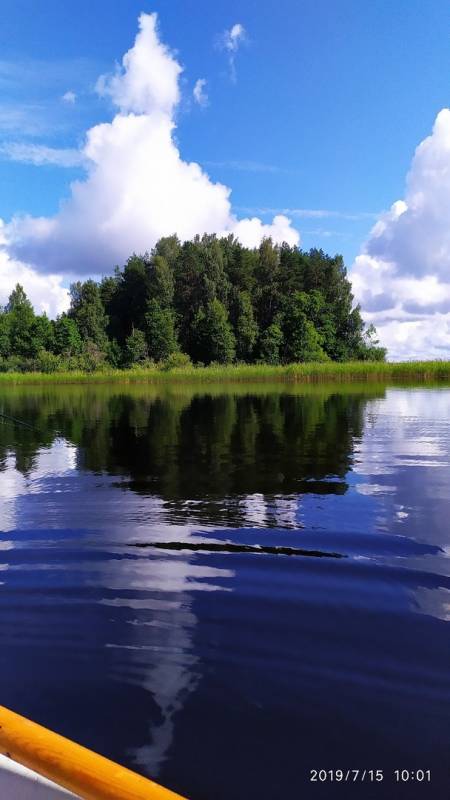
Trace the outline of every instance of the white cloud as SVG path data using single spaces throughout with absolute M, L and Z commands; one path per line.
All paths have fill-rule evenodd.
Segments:
M 241 23 L 237 23 L 232 26 L 230 30 L 226 30 L 224 34 L 223 41 L 223 45 L 229 52 L 236 53 L 241 43 L 246 37 L 246 33 L 244 28 Z
M 284 208 L 252 207 L 239 207 L 245 213 L 268 214 L 284 214 L 290 216 L 301 218 L 320 219 L 333 218 L 351 221 L 359 221 L 369 219 L 375 219 L 380 215 L 374 212 L 356 211 L 344 211 L 328 209 Z M 284 170 L 279 167 L 255 163 L 255 171 L 292 172 L 291 170 Z M 254 162 L 209 162 L 218 166 L 233 165 L 237 168 L 245 169 L 245 163 L 250 165 Z M 239 163 L 244 166 L 238 167 Z M 251 166 L 246 167 L 250 170 Z
M 208 105 L 208 96 L 205 90 L 205 87 L 207 83 L 206 79 L 201 78 L 197 80 L 194 86 L 193 91 L 193 95 L 194 99 L 200 106 L 205 107 Z
M 7 142 L 0 145 L 0 154 L 10 160 L 39 166 L 44 165 L 54 165 L 62 167 L 72 167 L 81 165 L 84 161 L 82 153 L 74 148 L 54 148 L 43 145 L 19 142 Z
M 0 132 L 5 132 L 10 135 L 15 134 L 19 134 L 22 136 L 33 136 L 47 133 L 50 127 L 49 121 L 45 119 L 44 109 L 41 105 L 21 104 L 19 107 L 16 103 L 4 102 L 0 108 Z
M 443 109 L 437 116 L 432 133 L 417 147 L 407 179 L 404 200 L 397 201 L 376 223 L 361 253 L 356 259 L 350 274 L 356 297 L 361 303 L 366 319 L 375 323 L 382 342 L 387 347 L 391 358 L 450 357 L 450 109 Z
M 274 174 L 289 173 L 289 171 L 275 165 L 249 160 L 208 161 L 203 162 L 205 166 L 238 171 L 260 173 L 272 173 Z M 245 213 L 266 213 L 266 209 L 245 209 Z M 271 213 L 284 213 L 279 210 L 275 210 Z
M 225 31 L 219 41 L 219 46 L 227 52 L 230 70 L 230 75 L 233 82 L 236 82 L 236 69 L 235 62 L 236 54 L 241 44 L 247 40 L 247 35 L 244 26 L 240 23 L 235 23 L 230 29 Z
M 61 100 L 69 105 L 72 104 L 72 105 L 76 103 L 77 97 L 76 93 L 70 90 L 69 90 L 62 95 Z
M 277 242 L 288 242 L 292 244 L 296 244 L 298 240 L 298 235 L 292 228 L 289 219 L 283 215 L 276 215 L 271 224 L 264 224 L 259 218 L 243 219 L 236 222 L 233 226 L 233 232 L 246 247 L 257 247 L 264 237 L 270 237 Z
M 0 219 L 0 305 L 5 305 L 12 290 L 18 282 L 23 286 L 37 313 L 46 312 L 49 316 L 54 317 L 69 307 L 69 292 L 62 284 L 62 277 L 54 274 L 44 275 L 38 273 L 30 267 L 11 258 L 6 251 L 4 246 L 5 242 L 3 233 L 5 224 Z
M 26 94 L 31 89 L 40 91 L 44 89 L 58 96 L 67 91 L 67 85 L 85 85 L 92 81 L 92 73 L 98 71 L 97 64 L 89 59 L 82 57 L 78 58 L 49 59 L 17 58 L 12 61 L 0 58 L 0 86 L 3 92 L 10 90 L 14 91 L 14 96 Z M 72 88 L 67 94 L 72 94 Z
M 156 14 L 141 14 L 139 18 L 140 29 L 133 46 L 123 57 L 122 66 L 117 66 L 114 75 L 102 75 L 97 82 L 97 90 L 101 96 L 110 96 L 114 104 L 119 108 L 121 113 L 150 114 L 159 114 L 171 116 L 180 98 L 178 79 L 182 69 L 167 46 L 160 42 L 158 35 Z
M 87 170 L 86 179 L 72 183 L 70 198 L 62 203 L 58 214 L 51 218 L 16 217 L 6 229 L 11 256 L 46 272 L 100 273 L 124 262 L 132 252 L 149 250 L 161 236 L 177 233 L 182 241 L 202 232 L 234 233 L 247 245 L 257 245 L 262 237 L 271 235 L 278 242 L 298 243 L 299 236 L 285 216 L 278 214 L 270 225 L 264 225 L 259 219 L 239 220 L 231 212 L 230 189 L 219 183 L 213 183 L 198 164 L 183 161 L 173 137 L 175 112 L 180 98 L 178 80 L 182 68 L 169 50 L 158 38 L 156 14 L 142 14 L 139 19 L 139 31 L 134 44 L 112 76 L 102 76 L 97 89 L 119 108 L 112 122 L 97 125 L 88 131 L 82 152 Z

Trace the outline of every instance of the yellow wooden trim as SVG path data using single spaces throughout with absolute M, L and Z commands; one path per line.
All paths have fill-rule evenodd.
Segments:
M 87 800 L 183 800 L 181 796 L 69 740 L 19 715 L 0 705 L 0 752 Z

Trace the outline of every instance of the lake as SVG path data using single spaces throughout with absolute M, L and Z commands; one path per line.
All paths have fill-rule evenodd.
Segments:
M 196 800 L 303 798 L 448 798 L 450 737 L 450 389 L 271 385 L 197 386 L 170 384 L 164 387 L 110 385 L 2 388 L 0 435 L 0 702 Z M 354 781 L 345 771 L 360 770 Z

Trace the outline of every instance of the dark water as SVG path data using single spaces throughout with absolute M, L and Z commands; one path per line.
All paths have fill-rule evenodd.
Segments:
M 363 390 L 251 388 L 198 390 L 180 386 L 159 390 L 146 387 L 56 387 L 1 390 L 0 412 L 27 422 L 30 428 L 5 419 L 0 426 L 0 702 L 197 800 L 304 798 L 448 798 L 450 741 L 449 549 L 450 537 L 450 389 L 367 389 Z M 383 782 L 363 783 L 309 782 L 311 770 L 383 770 Z M 395 769 L 431 770 L 431 783 L 395 784 Z

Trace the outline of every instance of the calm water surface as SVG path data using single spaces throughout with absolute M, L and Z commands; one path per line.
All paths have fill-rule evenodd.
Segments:
M 304 798 L 448 798 L 450 741 L 450 561 L 450 389 L 368 388 L 364 389 L 247 387 L 224 389 L 126 387 L 4 388 L 0 395 L 0 412 L 28 423 L 29 428 L 4 418 L 0 425 L 0 702 L 197 800 Z M 310 769 L 383 769 L 382 784 L 310 783 Z M 394 785 L 394 769 L 432 770 L 432 784 Z M 210 544 L 233 545 L 229 550 L 208 550 Z M 170 549 L 195 544 L 206 549 Z

